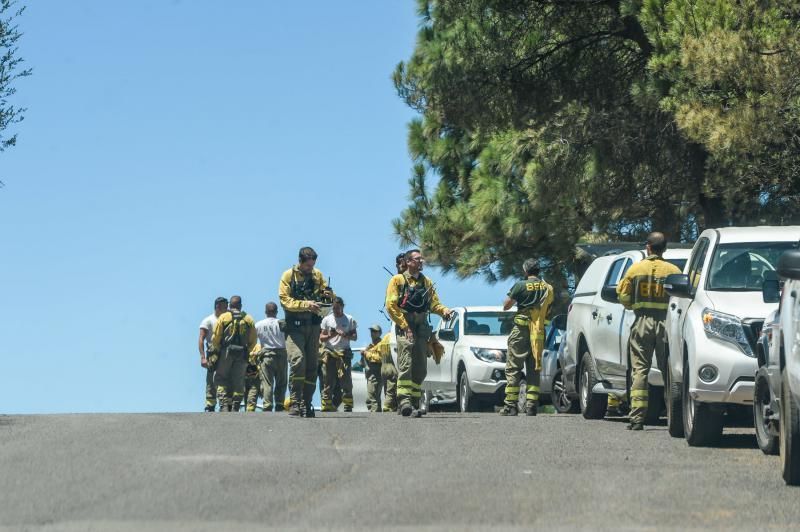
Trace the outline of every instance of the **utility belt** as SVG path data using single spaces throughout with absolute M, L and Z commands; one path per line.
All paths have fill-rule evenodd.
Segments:
M 318 315 L 310 313 L 305 313 L 299 314 L 286 312 L 286 328 L 287 332 L 307 326 L 321 325 L 322 317 Z
M 225 347 L 226 357 L 242 358 L 246 358 L 248 355 L 247 349 L 243 346 L 237 345 L 229 345 Z

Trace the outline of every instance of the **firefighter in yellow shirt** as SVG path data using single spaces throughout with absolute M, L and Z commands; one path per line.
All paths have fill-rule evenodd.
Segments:
M 212 346 L 219 356 L 216 368 L 215 381 L 217 388 L 217 396 L 220 407 L 220 412 L 231 411 L 234 403 L 241 404 L 244 394 L 246 369 L 250 352 L 254 349 L 257 343 L 257 336 L 253 319 L 242 310 L 241 296 L 231 296 L 229 304 L 229 311 L 221 314 L 215 326 L 212 336 Z
M 311 247 L 302 247 L 299 252 L 299 263 L 283 273 L 279 285 L 279 298 L 286 316 L 286 347 L 289 363 L 291 405 L 288 412 L 290 416 L 315 417 L 312 400 L 315 391 L 318 366 L 321 316 L 321 303 L 332 301 L 333 295 L 320 271 L 315 268 L 317 254 Z
M 630 267 L 617 287 L 617 293 L 621 304 L 634 311 L 635 318 L 631 328 L 629 347 L 632 379 L 630 394 L 630 423 L 627 428 L 631 430 L 642 430 L 648 405 L 648 373 L 651 366 L 653 353 L 655 351 L 658 366 L 664 375 L 667 370 L 665 322 L 669 299 L 664 287 L 666 276 L 681 272 L 677 267 L 663 260 L 662 256 L 667 247 L 667 241 L 664 233 L 654 232 L 647 237 L 646 246 L 648 257 Z
M 396 398 L 397 372 L 392 360 L 390 350 L 390 333 L 381 337 L 382 329 L 377 323 L 369 327 L 372 342 L 364 349 L 363 354 L 366 364 L 367 396 L 366 402 L 369 412 L 387 412 L 396 410 Z M 386 399 L 381 409 L 381 390 L 385 392 Z M 383 366 L 392 366 L 390 368 Z
M 507 295 L 504 305 L 505 311 L 516 305 L 517 309 L 513 321 L 513 326 L 507 341 L 508 348 L 505 372 L 506 377 L 505 402 L 499 413 L 504 416 L 516 416 L 518 413 L 521 373 L 524 367 L 527 381 L 525 410 L 527 416 L 536 416 L 538 411 L 541 364 L 545 337 L 545 325 L 548 311 L 554 300 L 554 292 L 551 285 L 539 278 L 540 268 L 537 259 L 529 258 L 523 264 L 525 279 L 515 283 Z
M 421 417 L 423 414 L 419 409 L 421 395 L 421 387 L 427 372 L 427 359 L 432 328 L 429 323 L 429 313 L 433 312 L 447 319 L 451 317 L 451 311 L 441 303 L 432 282 L 422 274 L 424 260 L 419 250 L 411 250 L 406 253 L 406 271 L 391 278 L 386 291 L 386 307 L 389 315 L 395 326 L 397 340 L 399 377 L 397 389 L 398 411 L 403 416 Z

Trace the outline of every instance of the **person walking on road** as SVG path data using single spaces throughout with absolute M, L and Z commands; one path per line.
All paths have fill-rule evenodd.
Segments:
M 299 252 L 299 263 L 283 273 L 279 283 L 279 298 L 286 316 L 286 346 L 290 367 L 290 392 L 291 404 L 288 414 L 294 416 L 315 417 L 312 400 L 316 386 L 319 352 L 320 325 L 322 320 L 320 304 L 323 299 L 332 299 L 333 295 L 320 271 L 315 268 L 317 254 L 311 247 L 302 247 Z
M 284 330 L 286 324 L 277 318 L 278 312 L 277 304 L 273 302 L 268 302 L 265 307 L 266 318 L 257 322 L 255 326 L 261 349 L 259 355 L 259 374 L 262 382 L 263 404 L 263 410 L 279 412 L 284 410 L 284 402 L 287 386 L 287 354 Z
M 321 325 L 320 343 L 322 344 L 322 356 L 325 379 L 321 393 L 322 411 L 336 411 L 332 401 L 335 387 L 340 387 L 344 412 L 352 412 L 353 408 L 352 375 L 352 359 L 353 355 L 350 346 L 350 341 L 357 341 L 357 324 L 351 316 L 344 313 L 344 302 L 341 297 L 336 297 L 333 302 L 332 313 L 323 318 Z
M 397 371 L 392 361 L 390 351 L 390 334 L 382 335 L 382 327 L 378 324 L 373 324 L 369 329 L 371 337 L 371 342 L 364 350 L 362 354 L 366 366 L 367 393 L 366 406 L 370 412 L 386 412 L 397 411 L 396 401 Z M 386 399 L 381 407 L 381 391 L 383 391 Z
M 232 296 L 229 304 L 230 308 L 228 312 L 221 314 L 215 326 L 212 338 L 212 347 L 220 356 L 216 369 L 215 380 L 217 387 L 217 398 L 220 405 L 220 411 L 232 411 L 234 402 L 240 404 L 244 396 L 245 380 L 245 373 L 249 356 L 255 347 L 257 342 L 254 320 L 242 310 L 241 296 Z
M 551 285 L 539 278 L 540 268 L 537 259 L 529 258 L 523 264 L 523 272 L 526 278 L 514 284 L 508 294 L 503 306 L 505 311 L 516 305 L 517 309 L 513 319 L 513 325 L 507 341 L 508 346 L 505 373 L 506 378 L 505 403 L 499 414 L 505 416 L 516 416 L 518 413 L 521 373 L 524 367 L 526 378 L 526 400 L 525 413 L 529 416 L 537 415 L 539 396 L 541 361 L 545 336 L 545 323 L 549 309 L 554 299 L 554 292 Z
M 419 250 L 414 249 L 406 252 L 405 261 L 407 269 L 404 273 L 393 276 L 389 282 L 386 293 L 386 308 L 395 326 L 397 341 L 399 374 L 397 391 L 400 414 L 404 416 L 422 417 L 423 412 L 419 410 L 422 384 L 427 373 L 427 359 L 432 328 L 429 322 L 430 311 L 450 320 L 451 311 L 441 303 L 432 282 L 423 274 L 424 260 Z
M 654 232 L 649 234 L 645 243 L 647 254 L 646 258 L 630 267 L 616 288 L 621 304 L 634 311 L 634 321 L 631 327 L 629 346 L 629 354 L 631 363 L 630 422 L 627 428 L 631 430 L 642 430 L 648 407 L 648 373 L 651 366 L 653 353 L 655 351 L 657 364 L 663 375 L 666 375 L 667 367 L 666 333 L 665 324 L 669 298 L 664 288 L 666 277 L 671 274 L 682 273 L 676 266 L 662 259 L 668 241 L 662 232 Z
M 222 297 L 217 297 L 214 302 L 214 312 L 201 321 L 199 329 L 199 334 L 198 347 L 200 354 L 200 366 L 206 369 L 205 404 L 205 412 L 214 412 L 216 407 L 216 391 L 214 383 L 215 368 L 218 358 L 218 354 L 214 353 L 211 343 L 214 327 L 220 315 L 228 310 L 228 302 L 226 298 Z

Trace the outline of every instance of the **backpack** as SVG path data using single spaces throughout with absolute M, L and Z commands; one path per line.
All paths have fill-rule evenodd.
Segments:
M 247 339 L 250 325 L 245 321 L 246 313 L 242 311 L 233 310 L 231 311 L 232 320 L 226 324 L 223 330 L 223 346 L 230 355 L 245 355 L 247 351 Z

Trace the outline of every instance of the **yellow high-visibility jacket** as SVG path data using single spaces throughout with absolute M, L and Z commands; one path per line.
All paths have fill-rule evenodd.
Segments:
M 240 327 L 247 329 L 245 330 L 239 329 L 244 336 L 245 346 L 248 354 L 254 349 L 258 342 L 258 339 L 255 327 L 255 322 L 249 314 L 244 313 Z M 219 352 L 222 346 L 225 327 L 233 321 L 233 314 L 229 311 L 221 314 L 214 328 L 211 345 Z
M 298 299 L 293 287 L 301 284 L 310 278 L 313 282 L 313 297 L 318 298 L 327 288 L 327 283 L 322 273 L 315 268 L 308 276 L 300 271 L 297 265 L 283 273 L 280 280 L 278 290 L 280 303 L 285 311 L 299 313 L 308 311 L 309 300 Z
M 682 273 L 676 266 L 664 260 L 657 255 L 650 255 L 645 259 L 631 266 L 616 288 L 620 303 L 628 309 L 639 310 L 651 310 L 666 313 L 668 306 L 669 296 L 664 289 L 664 281 L 669 274 Z
M 451 311 L 441 303 L 432 282 L 427 276 L 421 275 L 420 278 L 416 278 L 407 273 L 394 275 L 390 280 L 386 292 L 386 307 L 391 320 L 401 329 L 407 329 L 409 326 L 406 317 L 406 312 L 400 306 L 400 297 L 406 287 L 417 287 L 422 280 L 424 287 L 428 290 L 427 295 L 429 303 L 429 311 L 441 316 L 448 314 Z
M 366 347 L 363 354 L 366 360 L 371 363 L 381 363 L 390 357 L 390 334 L 388 333 L 383 336 L 379 342 L 373 343 Z

